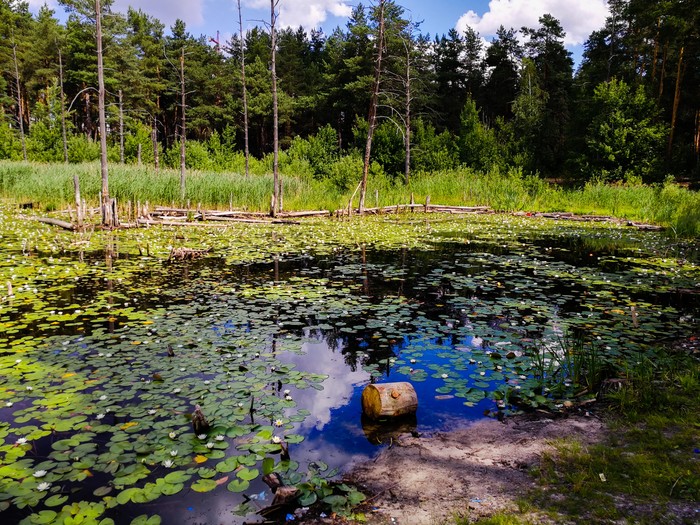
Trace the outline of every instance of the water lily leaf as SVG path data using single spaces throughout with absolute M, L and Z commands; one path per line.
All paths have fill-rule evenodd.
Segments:
M 237 477 L 243 480 L 247 481 L 251 481 L 259 476 L 259 471 L 256 469 L 243 468 L 236 472 Z
M 196 492 L 208 492 L 214 489 L 218 486 L 216 481 L 212 479 L 200 479 L 192 484 L 191 488 Z
M 238 493 L 243 492 L 248 489 L 250 485 L 250 481 L 234 479 L 227 485 L 227 489 L 232 492 Z
M 51 496 L 44 501 L 44 504 L 50 507 L 55 507 L 63 504 L 68 500 L 68 496 L 64 495 L 56 494 Z
M 164 478 L 166 483 L 171 484 L 183 483 L 190 479 L 191 475 L 181 471 L 172 472 L 167 474 Z
M 57 517 L 57 513 L 55 511 L 47 510 L 44 510 L 30 516 L 30 522 L 37 524 L 43 524 L 54 523 L 55 518 Z
M 161 525 L 161 520 L 160 516 L 156 515 L 151 516 L 145 515 L 141 515 L 131 520 L 131 525 Z
M 108 494 L 113 490 L 113 486 L 101 486 L 103 487 L 99 487 L 93 491 L 93 495 L 100 497 L 104 496 Z

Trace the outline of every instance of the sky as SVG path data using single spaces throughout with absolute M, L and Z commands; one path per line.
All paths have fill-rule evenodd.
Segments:
M 468 26 L 473 27 L 488 42 L 501 24 L 507 28 L 537 27 L 539 17 L 548 12 L 561 22 L 566 34 L 565 43 L 578 63 L 583 44 L 591 32 L 602 27 L 608 12 L 607 1 L 600 0 L 397 0 L 397 4 L 404 7 L 407 15 L 415 22 L 421 22 L 420 31 L 432 36 L 445 34 L 452 28 L 462 31 Z M 168 27 L 178 18 L 184 20 L 190 33 L 196 36 L 203 35 L 214 37 L 219 32 L 223 41 L 238 30 L 237 0 L 114 0 L 114 10 L 125 11 L 129 5 L 138 8 L 159 19 Z M 322 28 L 327 35 L 337 26 L 344 27 L 357 0 L 279 0 L 279 25 L 295 27 L 302 26 L 307 29 Z M 240 0 L 245 30 L 270 19 L 270 0 Z M 29 0 L 30 8 L 35 13 L 45 2 L 61 16 L 63 11 L 56 0 Z M 370 0 L 363 0 L 364 5 L 369 5 Z

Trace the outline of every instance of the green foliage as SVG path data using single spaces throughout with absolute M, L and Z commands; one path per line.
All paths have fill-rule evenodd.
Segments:
M 587 145 L 591 152 L 590 158 L 590 171 L 603 181 L 608 182 L 627 181 L 637 176 L 646 182 L 659 180 L 662 164 L 663 145 L 668 132 L 667 127 L 659 121 L 657 108 L 654 102 L 646 96 L 642 86 L 633 89 L 624 82 L 613 79 L 609 82 L 602 83 L 595 88 L 593 99 L 594 116 L 588 128 Z
M 70 163 L 84 163 L 98 160 L 100 156 L 100 147 L 99 143 L 82 134 L 70 136 L 67 141 L 68 143 L 68 155 Z
M 461 114 L 459 135 L 457 140 L 459 151 L 459 157 L 462 164 L 475 170 L 486 171 L 501 164 L 494 132 L 482 124 L 474 99 L 469 98 L 464 107 Z

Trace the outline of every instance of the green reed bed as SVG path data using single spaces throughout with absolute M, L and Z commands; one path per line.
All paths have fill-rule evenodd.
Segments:
M 497 211 L 567 212 L 613 216 L 630 220 L 656 223 L 667 227 L 677 236 L 692 237 L 700 235 L 700 195 L 668 181 L 659 185 L 615 185 L 593 182 L 579 188 L 567 189 L 551 184 L 536 176 L 523 174 L 520 169 L 494 170 L 484 173 L 465 168 L 451 171 L 415 174 L 407 186 L 402 179 L 391 179 L 384 175 L 375 175 L 370 179 L 365 203 L 367 207 L 406 204 L 413 198 L 416 203 L 425 203 L 427 196 L 435 204 L 474 206 L 489 206 Z M 170 169 L 155 170 L 149 166 L 110 165 L 110 193 L 121 203 L 140 201 L 163 205 L 200 205 L 210 208 L 233 208 L 263 211 L 269 210 L 272 188 L 272 174 L 253 174 L 248 177 L 238 173 L 206 171 L 188 171 L 185 198 L 180 198 L 179 171 Z M 73 202 L 73 175 L 79 175 L 82 195 L 89 203 L 96 203 L 101 186 L 99 165 L 95 163 L 70 165 L 27 163 L 3 161 L 0 165 L 0 196 L 22 201 L 32 201 L 49 210 L 64 207 Z M 286 210 L 334 210 L 346 207 L 357 186 L 354 179 L 344 189 L 330 179 L 320 180 L 305 172 L 297 177 L 297 168 L 290 164 L 282 173 L 284 189 L 283 203 Z M 356 177 L 358 183 L 362 174 L 358 170 Z M 359 201 L 355 193 L 354 206 Z

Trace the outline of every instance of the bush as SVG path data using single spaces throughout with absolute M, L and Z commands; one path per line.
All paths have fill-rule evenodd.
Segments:
M 99 160 L 100 156 L 100 144 L 82 134 L 68 137 L 68 150 L 69 162 L 74 163 L 78 163 L 89 162 Z

